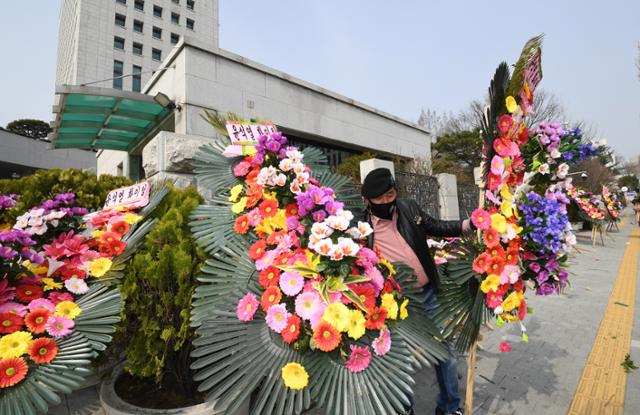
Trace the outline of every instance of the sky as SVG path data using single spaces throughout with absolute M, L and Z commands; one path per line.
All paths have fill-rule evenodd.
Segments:
M 556 95 L 566 110 L 569 120 L 581 120 L 596 127 L 600 138 L 605 138 L 615 151 L 628 159 L 640 154 L 640 80 L 636 63 L 640 38 L 640 2 L 633 0 L 538 0 L 534 2 L 520 2 L 436 0 L 333 0 L 313 1 L 291 0 L 220 0 L 220 47 L 408 120 L 416 121 L 422 108 L 454 113 L 466 108 L 470 101 L 484 97 L 495 68 L 502 61 L 515 63 L 526 40 L 540 33 L 545 33 L 542 64 L 544 77 L 539 87 Z M 3 63 L 0 68 L 0 126 L 18 118 L 36 118 L 51 121 L 55 73 L 59 7 L 60 0 L 23 0 L 3 3 L 3 23 L 0 28 Z

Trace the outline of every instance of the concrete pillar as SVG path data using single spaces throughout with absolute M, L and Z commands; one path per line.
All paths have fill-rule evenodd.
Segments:
M 364 160 L 360 162 L 360 182 L 363 183 L 364 179 L 371 171 L 375 169 L 384 167 L 389 169 L 393 177 L 395 177 L 395 174 L 393 162 L 385 160 L 377 159 L 367 159 L 369 160 Z
M 444 173 L 436 175 L 439 187 L 438 193 L 440 209 L 440 219 L 445 220 L 456 220 L 460 219 L 458 202 L 457 185 L 456 176 L 452 174 Z

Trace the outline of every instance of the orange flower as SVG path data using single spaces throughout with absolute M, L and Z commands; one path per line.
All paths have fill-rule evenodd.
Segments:
M 277 286 L 279 282 L 279 278 L 281 271 L 274 266 L 270 266 L 265 269 L 259 272 L 259 282 L 264 288 L 268 288 L 270 286 Z
M 25 361 L 21 358 L 12 357 L 12 358 L 0 359 L 0 388 L 5 388 L 13 386 L 24 379 L 28 371 L 28 367 Z
M 114 241 L 118 241 L 121 239 L 120 235 L 114 232 L 105 232 L 105 233 L 101 235 L 101 242 L 104 244 L 109 244 L 113 242 Z
M 277 200 L 271 199 L 267 199 L 269 200 L 265 200 L 260 204 L 259 209 L 260 214 L 264 217 L 272 217 L 276 215 L 278 210 L 278 204 Z
M 489 259 L 490 259 L 490 255 L 486 253 L 484 253 L 476 257 L 476 258 L 473 263 L 473 270 L 479 274 L 482 274 L 486 272 Z
M 495 229 L 491 228 L 483 232 L 483 240 L 486 246 L 490 248 L 497 246 L 500 244 L 500 238 L 498 233 Z
M 287 321 L 287 326 L 281 333 L 284 341 L 288 344 L 293 343 L 298 337 L 300 333 L 300 324 L 301 320 L 298 316 L 294 314 L 295 315 L 291 315 Z
M 265 291 L 261 297 L 261 307 L 265 312 L 272 306 L 279 303 L 282 297 L 282 294 L 280 290 L 277 286 L 268 286 Z
M 488 263 L 487 270 L 488 273 L 493 274 L 500 275 L 504 269 L 505 265 L 504 259 L 499 257 L 492 257 L 489 261 Z
M 323 351 L 328 352 L 335 349 L 340 343 L 341 339 L 341 335 L 339 331 L 330 324 L 323 320 L 322 319 L 317 326 L 313 334 L 313 340 L 317 348 Z
M 364 305 L 367 311 L 375 309 L 375 292 L 373 287 L 369 284 L 365 284 L 358 286 L 351 286 L 352 291 L 359 297 L 361 301 Z
M 44 337 L 43 338 L 39 338 L 33 341 L 28 350 L 29 355 L 32 360 L 37 363 L 41 364 L 45 364 L 50 362 L 57 356 L 58 350 L 58 346 L 54 340 L 50 338 Z
M 241 216 L 236 219 L 234 227 L 234 231 L 240 234 L 246 234 L 249 228 L 249 219 L 247 215 L 246 214 Z
M 32 333 L 36 334 L 40 334 L 44 332 L 46 328 L 45 328 L 48 318 L 53 314 L 45 308 L 36 308 L 35 310 L 29 313 L 25 317 L 25 323 L 27 327 Z
M 502 259 L 504 259 L 506 255 L 506 254 L 502 246 L 498 245 L 488 249 L 486 252 L 492 257 L 498 257 Z
M 121 236 L 123 236 L 130 228 L 130 226 L 126 221 L 122 220 L 111 224 L 111 230 Z
M 507 265 L 517 265 L 519 260 L 518 255 L 518 250 L 511 248 L 507 250 L 505 257 L 505 261 Z
M 250 247 L 249 252 L 249 254 L 250 258 L 254 260 L 254 261 L 260 259 L 265 254 L 266 248 L 266 242 L 261 239 L 257 241 Z
M 367 316 L 367 320 L 365 324 L 365 327 L 370 330 L 380 330 L 384 328 L 384 325 L 387 314 L 387 309 L 380 307 L 374 307 L 371 311 Z

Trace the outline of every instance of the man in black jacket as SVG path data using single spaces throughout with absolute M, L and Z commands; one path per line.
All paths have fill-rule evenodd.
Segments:
M 362 188 L 362 195 L 367 201 L 367 219 L 375 230 L 369 242 L 379 248 L 383 256 L 393 262 L 401 262 L 409 266 L 415 271 L 418 286 L 424 287 L 427 297 L 426 301 L 429 315 L 434 311 L 436 298 L 435 294 L 439 288 L 439 279 L 436 266 L 427 243 L 428 236 L 449 237 L 458 236 L 471 229 L 470 221 L 444 221 L 435 219 L 424 212 L 414 200 L 397 199 L 397 192 L 394 179 L 389 169 L 379 168 L 372 171 L 366 176 Z M 453 349 L 449 344 L 450 358 L 435 367 L 440 390 L 436 411 L 437 415 L 451 414 L 462 415 L 460 404 L 461 400 L 458 390 L 457 361 Z

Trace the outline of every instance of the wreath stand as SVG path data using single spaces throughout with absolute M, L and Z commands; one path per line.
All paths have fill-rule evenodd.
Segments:
M 592 222 L 592 232 L 591 234 L 592 246 L 595 247 L 597 239 L 598 234 L 599 234 L 602 245 L 603 246 L 605 246 L 604 239 L 604 235 L 606 232 L 606 230 L 603 225 L 602 222 Z

